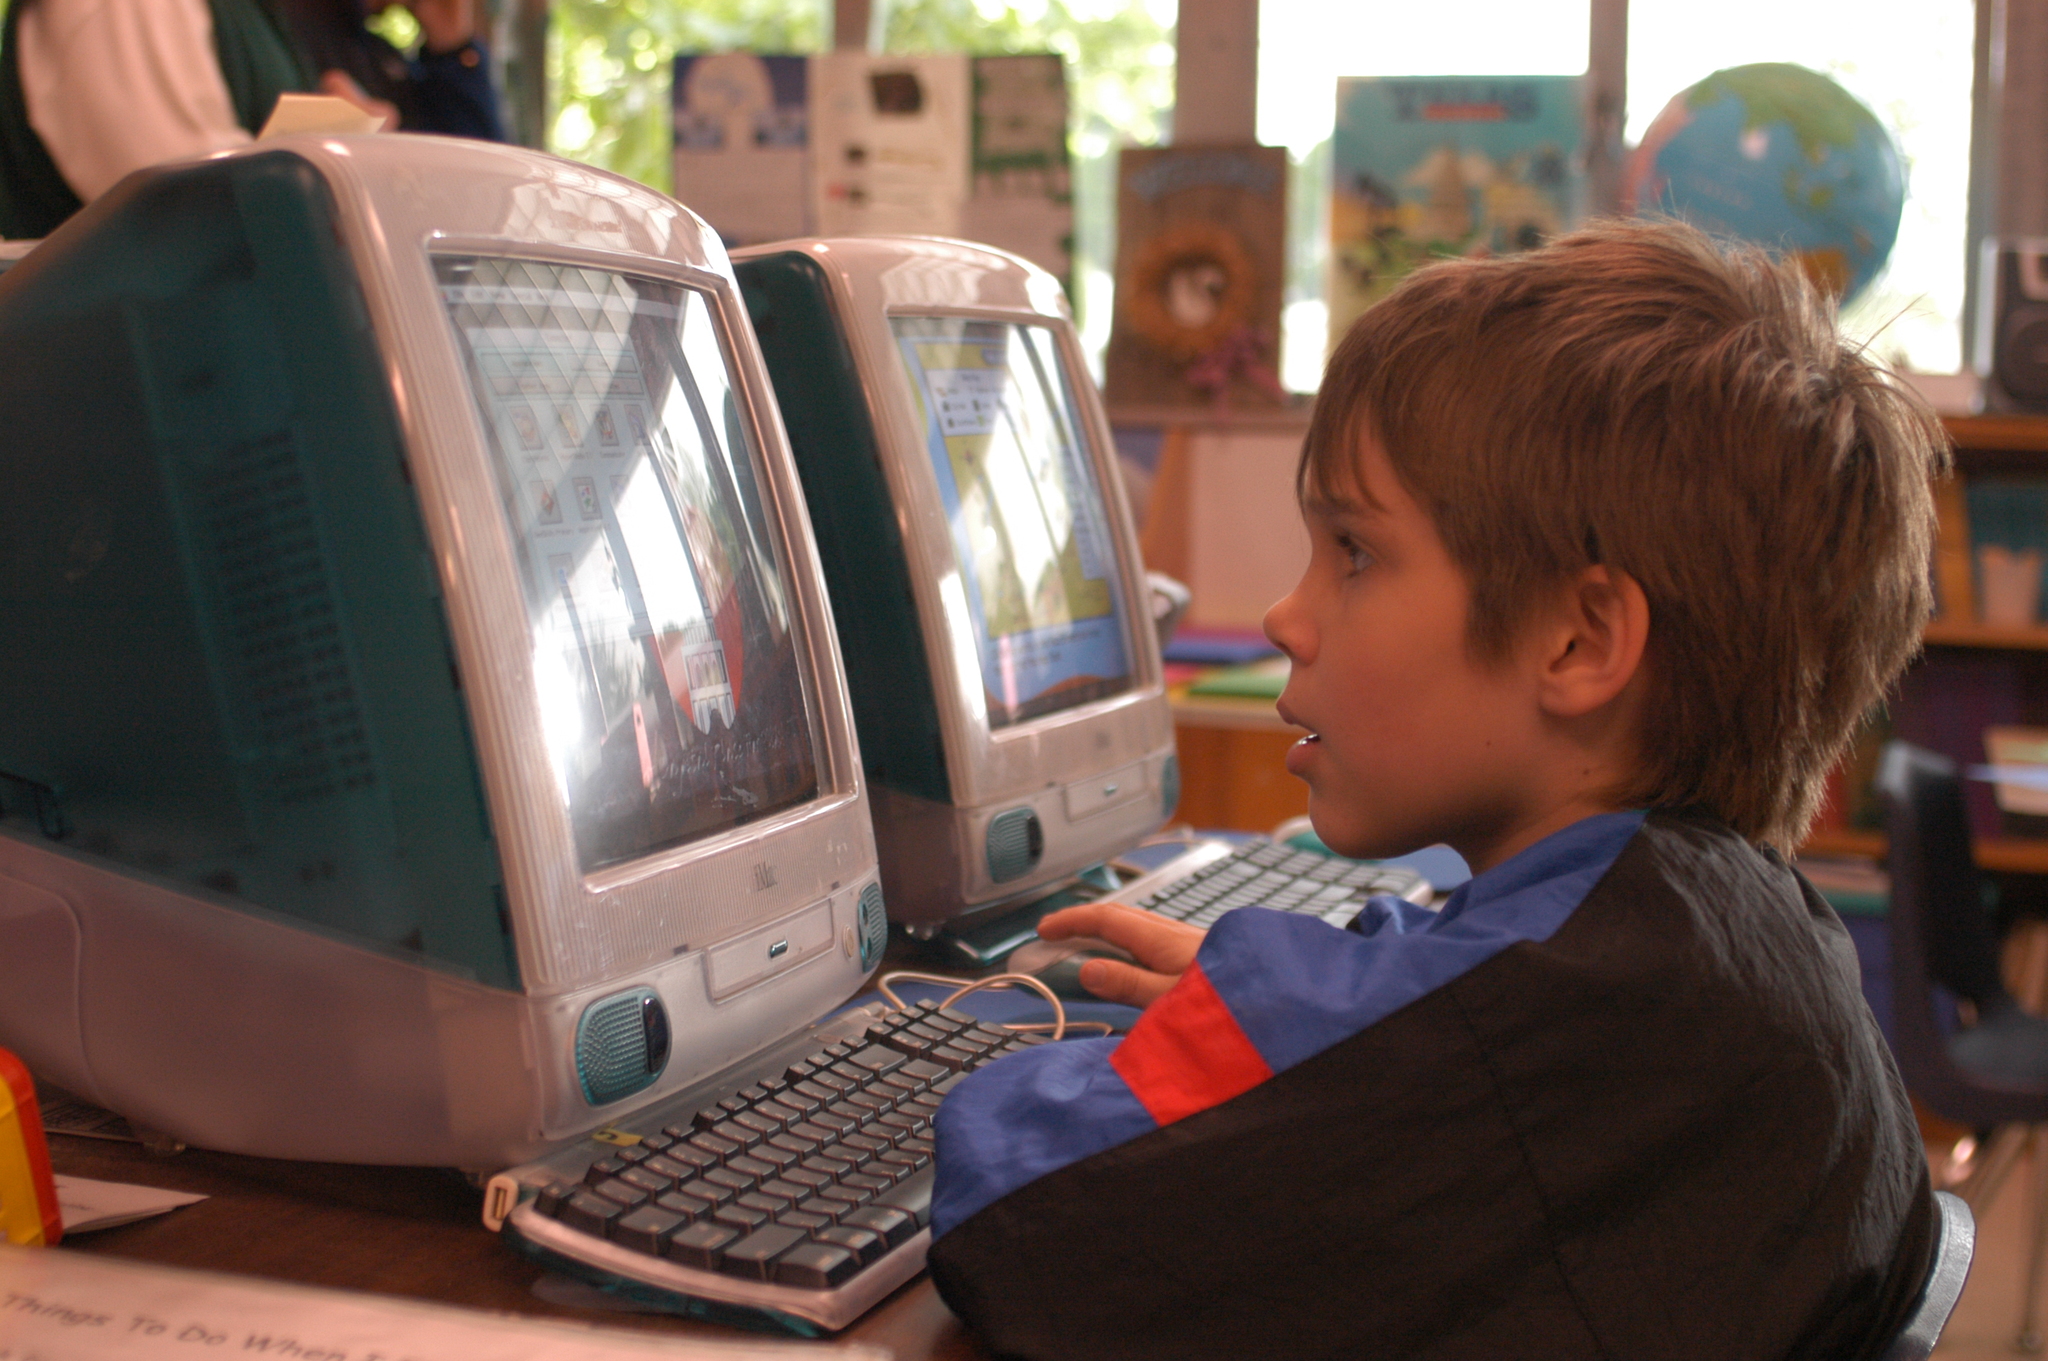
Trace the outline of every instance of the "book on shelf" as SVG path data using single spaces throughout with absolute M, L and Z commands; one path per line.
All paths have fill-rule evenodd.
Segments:
M 1105 364 L 1105 395 L 1111 406 L 1278 407 L 1286 400 L 1276 371 L 1285 270 L 1287 154 L 1283 148 L 1246 145 L 1125 148 L 1119 158 L 1116 300 Z
M 1575 76 L 1497 76 L 1493 77 L 1358 77 L 1339 80 L 1332 157 L 1328 292 L 1332 348 L 1359 315 L 1418 265 L 1445 256 L 1496 255 L 1530 248 L 1576 224 L 1585 211 L 1583 78 Z

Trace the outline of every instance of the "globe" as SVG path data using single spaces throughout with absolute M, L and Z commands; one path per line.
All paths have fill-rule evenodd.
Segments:
M 1881 269 L 1896 239 L 1904 203 L 1904 168 L 1891 136 L 1868 109 L 1828 77 L 1789 63 L 1757 63 L 1718 71 L 1672 98 L 1652 123 L 1629 164 L 1623 198 L 1630 211 L 1678 216 L 1712 234 L 1752 242 L 1795 258 L 1815 281 L 1846 303 L 1866 287 Z

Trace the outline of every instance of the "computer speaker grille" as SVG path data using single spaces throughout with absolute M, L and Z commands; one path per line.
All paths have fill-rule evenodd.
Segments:
M 577 1072 L 586 1100 L 593 1106 L 609 1104 L 653 1084 L 665 1065 L 669 1047 L 669 1029 L 666 1015 L 654 990 L 642 987 L 599 1000 L 587 1007 L 579 1021 L 575 1046 Z
M 882 890 L 879 884 L 871 884 L 862 891 L 859 900 L 860 941 L 860 962 L 863 970 L 871 969 L 880 959 L 887 945 L 887 918 Z
M 1042 824 L 1034 811 L 1028 808 L 1017 808 L 998 814 L 989 824 L 986 847 L 987 861 L 992 880 L 1001 882 L 1019 877 L 1035 867 L 1043 853 L 1044 839 Z

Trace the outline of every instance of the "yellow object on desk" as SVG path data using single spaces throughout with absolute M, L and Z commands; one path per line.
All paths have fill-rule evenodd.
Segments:
M 55 1245 L 62 1237 L 62 1217 L 49 1162 L 47 1145 L 36 1102 L 33 1080 L 24 1065 L 11 1053 L 0 1048 L 0 1235 L 18 1246 Z

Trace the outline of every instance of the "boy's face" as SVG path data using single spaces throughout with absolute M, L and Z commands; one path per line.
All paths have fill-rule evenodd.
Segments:
M 1284 718 L 1312 733 L 1288 753 L 1287 768 L 1310 785 L 1310 813 L 1318 833 L 1333 849 L 1352 856 L 1383 857 L 1446 841 L 1480 871 L 1519 847 L 1542 796 L 1543 725 L 1537 685 L 1540 647 L 1522 646 L 1497 664 L 1479 664 L 1466 651 L 1469 588 L 1427 513 L 1402 485 L 1376 440 L 1362 436 L 1356 460 L 1357 486 L 1334 499 L 1304 506 L 1313 555 L 1298 587 L 1268 611 L 1264 631 L 1293 661 L 1279 709 Z

